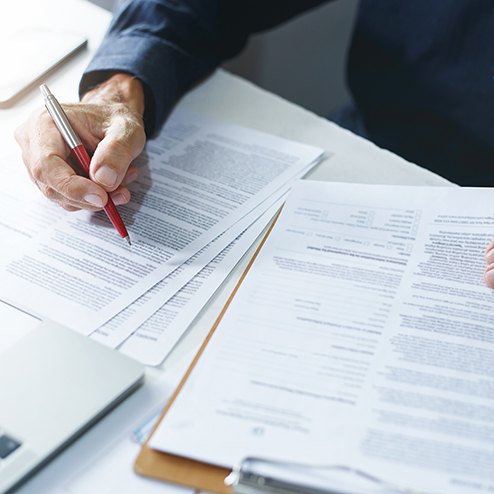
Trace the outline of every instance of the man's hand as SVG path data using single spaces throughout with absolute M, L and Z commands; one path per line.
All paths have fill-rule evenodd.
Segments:
M 99 210 L 105 206 L 109 192 L 116 205 L 127 203 L 130 198 L 130 192 L 126 186 L 137 178 L 138 170 L 130 164 L 141 152 L 145 143 L 145 135 L 142 117 L 144 110 L 144 95 L 142 85 L 138 80 L 127 74 L 116 74 L 99 86 L 88 92 L 83 98 L 81 103 L 63 106 L 74 129 L 81 139 L 88 152 L 93 153 L 90 166 L 90 180 L 77 175 L 73 168 L 67 162 L 70 151 L 46 110 L 38 110 L 22 125 L 16 130 L 15 137 L 22 149 L 24 162 L 30 176 L 46 197 L 57 202 L 66 210 L 73 211 L 80 209 Z

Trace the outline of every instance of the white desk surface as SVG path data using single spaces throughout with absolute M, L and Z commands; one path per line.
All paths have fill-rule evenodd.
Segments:
M 324 148 L 333 156 L 325 159 L 311 175 L 311 179 L 368 183 L 434 185 L 449 185 L 446 180 L 366 141 L 316 115 L 223 71 L 219 71 L 181 100 L 180 105 L 192 111 Z M 129 403 L 125 403 L 49 465 L 18 491 L 24 493 L 71 492 L 62 488 L 77 463 L 80 471 L 93 455 L 92 450 L 115 443 L 124 430 L 130 430 L 156 403 L 161 404 L 159 395 L 163 389 L 163 396 L 170 392 L 169 388 L 190 358 L 193 351 L 206 335 L 247 263 L 255 245 L 198 317 L 183 340 L 159 369 L 147 369 L 148 382 Z M 55 23 L 85 33 L 89 40 L 89 48 L 45 80 L 61 101 L 76 101 L 79 78 L 103 36 L 111 17 L 109 13 L 83 0 L 18 0 L 11 6 L 2 8 L 0 20 L 0 33 L 25 25 L 51 26 Z M 12 136 L 15 127 L 27 118 L 30 112 L 41 105 L 41 98 L 36 89 L 11 108 L 0 112 L 0 149 L 2 153 L 16 152 L 21 166 L 20 154 Z M 155 491 L 156 485 L 142 481 L 136 488 L 142 493 Z M 109 478 L 119 473 L 108 471 Z M 0 303 L 0 327 L 2 319 L 2 308 Z M 124 492 L 135 492 L 130 486 Z M 132 458 L 128 458 L 128 464 L 129 472 Z

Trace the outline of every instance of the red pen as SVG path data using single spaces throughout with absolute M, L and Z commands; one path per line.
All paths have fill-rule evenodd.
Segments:
M 43 95 L 46 108 L 71 151 L 72 155 L 77 162 L 87 174 L 89 177 L 90 162 L 90 158 L 80 139 L 71 126 L 67 116 L 59 103 L 45 83 L 39 87 Z M 108 200 L 104 209 L 111 222 L 121 236 L 131 245 L 130 237 L 121 217 L 116 208 L 110 196 L 108 194 Z

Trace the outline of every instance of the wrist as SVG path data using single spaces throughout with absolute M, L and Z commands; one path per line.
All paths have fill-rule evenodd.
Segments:
M 123 73 L 116 73 L 109 78 L 87 92 L 82 98 L 83 103 L 100 104 L 119 103 L 124 104 L 132 110 L 142 116 L 144 113 L 145 102 L 144 89 L 141 82 L 135 77 L 129 74 Z

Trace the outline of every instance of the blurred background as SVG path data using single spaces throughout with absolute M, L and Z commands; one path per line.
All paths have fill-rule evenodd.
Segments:
M 247 48 L 241 55 L 225 64 L 225 68 L 250 80 L 258 85 L 319 114 L 324 116 L 349 102 L 350 97 L 345 85 L 345 60 L 358 0 L 338 0 L 319 8 L 295 19 L 269 32 L 253 36 Z M 115 0 L 92 0 L 92 2 L 111 11 Z

